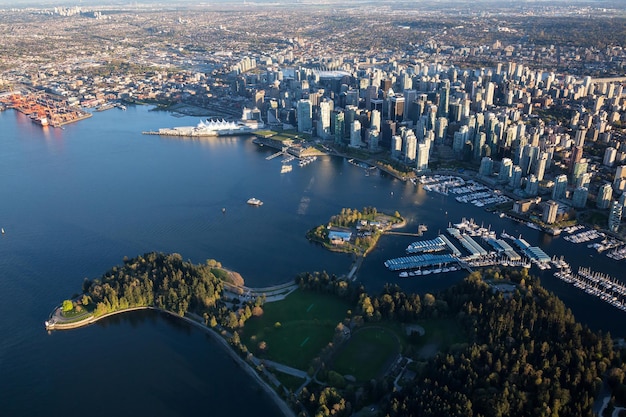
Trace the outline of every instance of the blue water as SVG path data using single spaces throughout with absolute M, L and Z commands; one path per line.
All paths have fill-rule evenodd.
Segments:
M 320 270 L 343 275 L 351 268 L 351 256 L 331 253 L 305 240 L 307 229 L 325 222 L 344 207 L 376 206 L 380 211 L 399 212 L 410 220 L 406 230 L 415 230 L 420 222 L 430 226 L 425 238 L 433 237 L 450 222 L 457 222 L 464 216 L 514 235 L 522 233 L 527 241 L 540 245 L 551 255 L 564 253 L 574 266 L 588 266 L 620 277 L 620 263 L 601 256 L 582 245 L 574 245 L 469 206 L 380 174 L 371 175 L 339 158 L 325 157 L 301 169 L 296 163 L 291 173 L 280 174 L 281 158 L 266 160 L 273 150 L 253 144 L 250 137 L 195 140 L 142 135 L 140 131 L 197 123 L 197 118 L 174 118 L 168 113 L 130 106 L 126 112 L 114 108 L 62 129 L 42 128 L 14 111 L 0 112 L 0 226 L 6 230 L 0 241 L 0 415 L 82 415 L 87 407 L 91 415 L 113 415 L 124 409 L 135 415 L 187 415 L 205 408 L 210 415 L 276 415 L 274 406 L 216 344 L 199 331 L 153 313 L 128 314 L 84 329 L 46 334 L 42 324 L 56 303 L 79 291 L 84 277 L 96 278 L 124 258 L 151 251 L 176 252 L 196 263 L 212 258 L 241 273 L 249 286 L 264 286 L 291 280 L 298 272 Z M 383 260 L 403 255 L 411 237 L 385 236 L 365 261 L 357 278 L 375 292 L 387 282 L 399 283 L 410 291 L 435 291 L 461 280 L 463 273 L 403 280 L 383 267 Z M 583 323 L 624 337 L 623 322 L 626 314 L 561 282 L 546 272 L 542 277 L 543 285 L 556 292 Z M 262 207 L 250 207 L 245 201 L 252 196 L 265 201 Z

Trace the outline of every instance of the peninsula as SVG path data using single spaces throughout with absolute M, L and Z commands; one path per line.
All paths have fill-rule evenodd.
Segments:
M 266 306 L 263 296 L 236 295 L 235 286 L 222 280 L 227 273 L 216 260 L 195 266 L 177 254 L 149 253 L 126 261 L 95 280 L 84 280 L 82 297 L 65 301 L 53 314 L 83 326 L 113 313 L 142 308 L 162 309 L 210 332 L 275 400 L 285 415 L 323 415 L 350 416 L 355 410 L 379 411 L 387 415 L 408 415 L 401 410 L 412 410 L 426 416 L 438 416 L 443 408 L 449 416 L 500 415 L 504 406 L 510 416 L 539 415 L 554 409 L 560 415 L 590 415 L 599 403 L 603 409 L 626 403 L 625 366 L 609 335 L 598 334 L 578 324 L 560 300 L 543 288 L 527 269 L 491 269 L 470 274 L 464 281 L 437 294 L 405 294 L 397 286 L 387 285 L 380 295 L 368 295 L 363 287 L 322 272 L 300 274 L 293 285 L 273 287 L 272 294 L 282 294 Z M 600 391 L 603 378 L 607 387 L 608 398 Z

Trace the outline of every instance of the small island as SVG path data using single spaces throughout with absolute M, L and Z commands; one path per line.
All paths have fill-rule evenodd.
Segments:
M 338 215 L 332 216 L 328 224 L 318 226 L 307 232 L 307 238 L 311 241 L 319 243 L 329 250 L 347 253 L 351 253 L 364 257 L 375 247 L 378 240 L 383 233 L 392 229 L 405 226 L 406 222 L 397 211 L 392 215 L 379 212 L 375 207 L 366 207 L 361 211 L 344 207 Z

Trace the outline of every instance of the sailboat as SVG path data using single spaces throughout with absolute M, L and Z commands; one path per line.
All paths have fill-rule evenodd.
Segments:
M 2 227 L 1 230 L 1 234 L 5 234 L 5 231 Z

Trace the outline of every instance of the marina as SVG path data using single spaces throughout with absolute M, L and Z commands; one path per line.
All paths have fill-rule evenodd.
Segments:
M 435 175 L 431 177 L 423 176 L 418 179 L 425 191 L 430 191 L 445 195 L 456 194 L 455 200 L 460 203 L 470 203 L 478 207 L 483 207 L 510 202 L 512 199 L 502 194 L 498 190 L 494 190 L 473 180 L 465 180 L 456 176 L 447 176 Z
M 570 284 L 579 289 L 584 291 L 588 294 L 596 297 L 623 311 L 626 311 L 626 285 L 620 281 L 604 273 L 597 272 L 593 271 L 589 268 L 580 267 L 576 273 L 572 272 L 569 265 L 554 273 L 554 276 L 566 283 Z
M 532 246 L 520 236 L 516 238 L 503 231 L 500 239 L 490 227 L 478 226 L 472 218 L 468 220 L 464 218 L 460 222 L 449 225 L 446 231 L 454 240 L 458 241 L 465 254 L 459 249 L 444 235 L 440 234 L 437 238 L 412 242 L 406 249 L 407 255 L 420 254 L 390 259 L 383 263 L 391 271 L 403 271 L 401 277 L 409 277 L 417 275 L 424 275 L 423 268 L 431 268 L 431 273 L 435 268 L 439 272 L 451 272 L 450 268 L 445 268 L 450 264 L 455 264 L 470 271 L 474 268 L 494 266 L 531 268 L 533 264 L 540 270 L 550 269 L 553 265 L 561 270 L 568 264 L 562 259 L 550 258 L 540 247 Z M 511 239 L 514 245 L 521 251 L 521 255 L 508 243 L 504 239 Z M 435 255 L 434 252 L 445 252 L 449 253 Z M 422 271 L 417 274 L 415 270 Z

